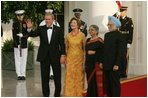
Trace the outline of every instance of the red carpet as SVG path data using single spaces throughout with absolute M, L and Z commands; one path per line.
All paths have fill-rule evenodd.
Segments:
M 147 75 L 143 75 L 143 76 L 136 77 L 134 78 L 121 81 L 121 97 L 147 97 Z
M 121 81 L 121 97 L 147 97 L 147 75 L 143 75 L 143 76 L 136 77 L 134 78 L 128 79 Z M 86 89 L 84 92 L 84 96 L 86 96 Z

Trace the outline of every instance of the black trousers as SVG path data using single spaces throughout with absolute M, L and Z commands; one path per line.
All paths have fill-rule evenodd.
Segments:
M 105 72 L 106 86 L 107 96 L 110 97 L 120 97 L 121 91 L 120 78 L 120 71 L 119 70 L 117 71 L 103 71 Z
M 129 43 L 127 43 L 129 36 L 128 38 L 128 34 L 122 34 L 123 44 L 123 54 L 121 62 L 121 66 L 120 73 L 122 75 L 127 75 L 126 71 L 127 69 L 128 62 L 127 62 L 129 58 L 128 56 L 127 58 L 127 44 Z
M 127 58 L 127 47 L 125 47 L 124 51 L 125 49 L 121 63 L 121 66 L 120 75 L 127 75 L 127 72 L 126 71 L 128 66 L 126 65 L 128 65 L 129 57 L 129 55 Z
M 49 79 L 50 67 L 51 66 L 52 66 L 54 78 L 55 90 L 54 96 L 57 97 L 59 97 L 61 92 L 61 67 L 60 62 L 58 63 L 53 63 L 49 57 L 48 59 L 49 55 L 44 61 L 40 62 L 41 66 L 41 73 L 42 87 L 43 96 L 45 97 L 49 97 L 50 95 Z

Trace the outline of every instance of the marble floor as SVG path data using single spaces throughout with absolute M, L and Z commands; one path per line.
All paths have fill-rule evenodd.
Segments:
M 41 81 L 40 68 L 40 63 L 35 61 L 34 65 L 34 69 L 32 70 L 27 70 L 26 80 L 25 81 L 21 80 L 18 81 L 16 75 L 15 71 L 3 70 L 2 71 L 2 84 L 1 93 L 1 97 L 42 97 Z M 54 81 L 52 80 L 50 80 L 50 88 L 51 92 L 50 93 L 50 97 L 53 97 L 54 95 L 54 89 L 55 89 L 54 85 Z M 65 70 L 64 65 L 62 65 L 62 78 L 61 83 L 62 81 L 62 88 L 64 83 L 64 78 Z M 37 52 L 38 48 L 36 46 L 35 51 L 35 59 L 36 59 Z M 128 75 L 128 79 L 129 78 L 135 77 L 135 75 Z M 85 88 L 87 88 L 86 81 L 85 82 Z M 63 88 L 61 92 L 62 94 L 63 90 Z M 124 80 L 124 79 L 125 78 L 121 79 Z
M 26 80 L 25 81 L 23 80 L 17 80 L 16 74 L 15 71 L 11 71 L 3 70 L 2 73 L 2 82 L 3 88 L 1 90 L 1 96 L 4 97 L 42 97 L 41 81 L 40 68 L 39 64 L 37 64 L 35 65 L 33 70 L 27 70 Z M 50 94 L 51 98 L 54 94 L 54 81 L 52 80 L 50 80 L 50 85 L 51 95 Z M 64 79 L 63 77 L 65 72 L 64 72 L 65 70 L 63 66 L 62 68 L 62 85 L 63 83 L 63 79 Z

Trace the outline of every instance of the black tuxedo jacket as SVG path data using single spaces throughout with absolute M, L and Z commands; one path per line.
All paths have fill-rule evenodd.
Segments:
M 43 60 L 47 57 L 50 57 L 48 58 L 52 61 L 50 62 L 55 64 L 56 63 L 60 64 L 59 63 L 61 54 L 62 55 L 65 55 L 65 49 L 64 38 L 64 34 L 60 28 L 61 27 L 58 27 L 54 25 L 53 26 L 53 30 L 52 32 L 50 44 L 49 45 L 47 34 L 48 27 L 47 29 L 46 25 L 43 26 L 40 26 L 36 29 L 38 30 L 33 31 L 32 30 L 29 34 L 30 37 L 34 37 L 39 36 L 40 38 L 40 44 L 38 52 L 37 61 L 45 61 Z

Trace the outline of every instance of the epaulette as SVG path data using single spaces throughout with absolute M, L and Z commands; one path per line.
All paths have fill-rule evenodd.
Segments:
M 132 18 L 128 17 L 127 18 L 128 20 L 132 20 Z

